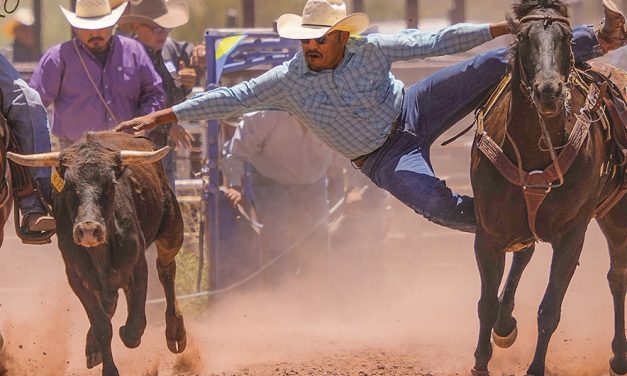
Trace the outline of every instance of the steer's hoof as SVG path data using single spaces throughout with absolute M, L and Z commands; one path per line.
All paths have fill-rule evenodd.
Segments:
M 488 370 L 483 371 L 481 370 L 476 370 L 474 367 L 471 371 L 472 376 L 488 376 L 490 375 Z
M 186 335 L 184 334 L 180 339 L 174 340 L 173 340 L 166 338 L 166 340 L 168 348 L 172 353 L 177 354 L 181 353 L 185 350 L 187 342 Z
M 509 335 L 505 336 L 499 336 L 493 329 L 492 334 L 492 339 L 494 344 L 500 348 L 508 348 L 512 346 L 516 339 L 518 334 L 517 326 L 515 326 L 511 333 Z
M 132 349 L 136 348 L 140 345 L 141 341 L 141 336 L 137 338 L 134 338 L 126 333 L 125 326 L 121 326 L 119 329 L 119 335 L 122 341 L 126 347 Z
M 95 367 L 99 365 L 103 362 L 102 358 L 102 354 L 99 350 L 98 352 L 92 353 L 86 356 L 86 365 L 88 369 L 94 368 Z

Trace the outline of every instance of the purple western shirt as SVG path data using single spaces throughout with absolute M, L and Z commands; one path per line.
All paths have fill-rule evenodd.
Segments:
M 58 137 L 72 141 L 76 141 L 88 131 L 111 130 L 117 123 L 161 109 L 165 102 L 165 94 L 162 88 L 162 82 L 143 46 L 133 39 L 114 35 L 111 40 L 110 49 L 104 67 L 88 49 L 76 38 L 50 48 L 41 59 L 30 81 L 30 86 L 38 91 L 45 106 L 54 105 L 52 125 L 52 133 Z M 86 73 L 74 46 L 78 48 L 85 64 L 108 106 L 115 116 L 111 116 L 95 90 Z

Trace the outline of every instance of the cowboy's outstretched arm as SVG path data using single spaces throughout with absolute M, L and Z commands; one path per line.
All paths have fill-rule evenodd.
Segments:
M 448 55 L 464 52 L 507 33 L 506 22 L 491 24 L 475 24 L 465 23 L 453 25 L 435 32 L 424 32 L 417 29 L 407 29 L 395 34 L 371 34 L 368 39 L 379 46 L 382 52 L 390 62 L 420 58 Z
M 193 121 L 223 118 L 261 110 L 286 110 L 284 97 L 285 93 L 282 86 L 281 77 L 283 70 L 279 71 L 281 65 L 270 70 L 258 77 L 241 83 L 229 88 L 223 87 L 195 95 L 186 101 L 171 108 L 159 111 L 121 123 L 114 129 L 118 131 L 131 129 L 136 131 L 150 129 L 163 124 L 174 121 Z

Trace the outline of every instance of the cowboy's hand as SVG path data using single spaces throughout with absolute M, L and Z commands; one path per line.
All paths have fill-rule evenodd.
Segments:
M 146 130 L 153 129 L 158 125 L 156 117 L 152 114 L 147 114 L 121 123 L 117 125 L 113 130 L 117 132 L 122 131 L 130 131 L 133 133 Z
M 195 69 L 191 68 L 184 68 L 184 67 L 178 70 L 178 80 L 182 87 L 186 89 L 191 91 L 194 86 L 196 82 L 197 77 Z
M 204 69 L 206 66 L 206 48 L 204 43 L 194 46 L 192 51 L 192 55 L 190 59 L 190 65 L 191 67 Z
M 238 205 L 242 202 L 242 188 L 238 186 L 234 186 L 229 188 L 224 192 L 225 197 L 234 207 Z
M 179 124 L 174 122 L 170 128 L 168 136 L 177 146 L 177 148 L 190 148 L 193 139 L 192 135 Z

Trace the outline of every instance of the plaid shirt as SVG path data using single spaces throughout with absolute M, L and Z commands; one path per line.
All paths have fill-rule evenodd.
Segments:
M 218 88 L 195 96 L 173 108 L 178 120 L 196 120 L 221 118 L 259 110 L 282 110 L 291 112 L 313 131 L 322 141 L 348 158 L 353 159 L 371 152 L 384 143 L 394 122 L 401 113 L 404 85 L 390 73 L 391 64 L 396 61 L 459 53 L 470 49 L 492 39 L 488 24 L 457 24 L 433 33 L 410 29 L 392 35 L 372 34 L 362 38 L 351 38 L 347 44 L 344 58 L 335 69 L 315 72 L 308 69 L 302 51 L 297 53 L 291 60 L 270 70 L 258 77 L 229 88 Z

